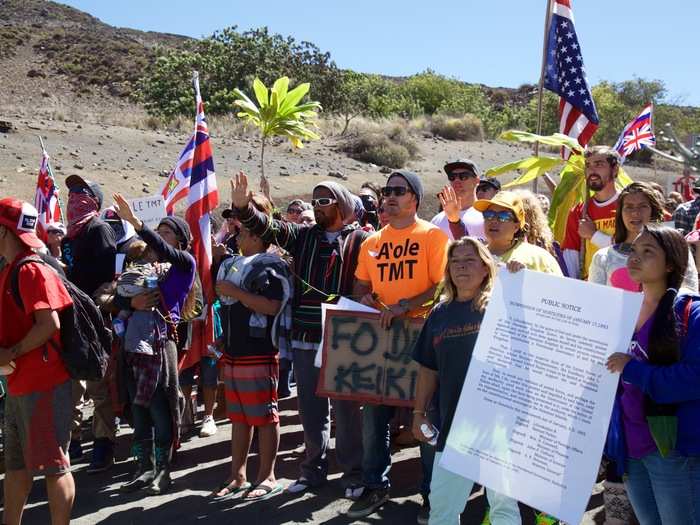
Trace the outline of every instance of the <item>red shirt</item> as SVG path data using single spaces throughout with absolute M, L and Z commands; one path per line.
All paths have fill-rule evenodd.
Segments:
M 596 230 L 608 235 L 613 235 L 615 230 L 615 219 L 618 195 L 612 198 L 602 205 L 596 202 L 593 198 L 589 199 L 587 211 L 590 218 L 595 224 Z M 583 211 L 583 203 L 579 203 L 570 210 L 567 221 L 567 225 L 564 239 L 561 245 L 562 250 L 570 250 L 581 251 L 581 238 L 578 232 L 579 223 L 582 217 Z M 585 253 L 584 266 L 581 270 L 581 278 L 585 280 L 594 254 L 600 247 L 587 238 L 585 245 Z
M 27 263 L 20 268 L 18 278 L 19 289 L 24 306 L 24 311 L 17 305 L 11 291 L 10 276 L 16 263 L 22 258 L 32 254 L 25 251 L 0 272 L 0 348 L 7 348 L 17 344 L 27 335 L 34 323 L 34 312 L 45 309 L 60 311 L 73 303 L 60 277 L 49 267 L 43 264 Z M 69 379 L 69 375 L 60 357 L 52 344 L 48 343 L 32 350 L 15 359 L 16 370 L 7 376 L 9 393 L 14 396 L 49 390 Z M 60 349 L 60 333 L 57 329 L 51 338 Z

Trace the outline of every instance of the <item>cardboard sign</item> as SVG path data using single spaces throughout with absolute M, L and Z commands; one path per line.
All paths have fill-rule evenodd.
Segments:
M 135 215 L 146 225 L 152 229 L 156 229 L 162 218 L 167 217 L 164 200 L 161 194 L 156 196 L 151 196 L 129 200 L 129 203 Z
M 389 331 L 381 327 L 378 314 L 336 310 L 327 310 L 325 320 L 322 352 L 323 356 L 317 395 L 333 398 L 360 401 L 364 403 L 411 407 L 414 399 L 419 365 L 412 358 L 413 347 L 424 323 L 424 319 L 395 319 Z

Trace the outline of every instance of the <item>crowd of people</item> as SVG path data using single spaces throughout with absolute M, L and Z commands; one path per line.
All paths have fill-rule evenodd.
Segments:
M 556 242 L 547 222 L 548 197 L 525 190 L 503 190 L 498 179 L 484 178 L 475 162 L 463 158 L 444 164 L 445 185 L 438 195 L 440 209 L 430 221 L 421 177 L 408 170 L 393 171 L 382 186 L 367 181 L 354 193 L 338 182 L 324 181 L 314 186 L 310 202 L 294 198 L 282 212 L 266 196 L 252 191 L 243 172 L 230 179 L 231 203 L 222 213 L 212 236 L 215 340 L 201 359 L 188 359 L 192 325 L 207 310 L 195 259 L 189 250 L 193 237 L 187 222 L 176 214 L 162 219 L 154 231 L 138 218 L 122 195 L 114 194 L 108 208 L 100 185 L 77 176 L 68 177 L 67 223 L 49 225 L 39 239 L 36 209 L 15 198 L 0 199 L 0 366 L 6 382 L 4 441 L 5 465 L 3 524 L 19 525 L 34 476 L 45 476 L 52 523 L 68 523 L 76 494 L 70 464 L 82 460 L 82 401 L 87 397 L 93 402 L 92 433 L 94 440 L 87 473 L 107 471 L 112 465 L 118 424 L 132 426 L 133 473 L 119 491 L 153 496 L 170 490 L 174 456 L 193 416 L 186 416 L 195 384 L 204 403 L 200 437 L 214 436 L 218 384 L 224 384 L 226 414 L 231 423 L 231 475 L 212 484 L 210 498 L 263 501 L 284 491 L 297 495 L 328 482 L 332 417 L 335 421 L 335 459 L 342 472 L 340 497 L 353 500 L 345 514 L 353 520 L 371 515 L 390 498 L 391 441 L 398 425 L 420 446 L 421 472 L 415 474 L 422 500 L 417 523 L 457 524 L 475 483 L 441 468 L 440 461 L 499 265 L 514 273 L 527 269 L 643 293 L 643 304 L 628 353 L 611 355 L 606 367 L 621 377 L 601 468 L 607 524 L 700 524 L 700 309 L 697 268 L 700 221 L 700 181 L 694 187 L 696 198 L 684 204 L 651 183 L 635 182 L 621 190 L 615 185 L 621 160 L 612 148 L 597 145 L 585 151 L 585 177 L 592 196 L 570 211 L 562 244 Z M 380 325 L 387 329 L 399 318 L 426 319 L 412 353 L 420 368 L 413 410 L 318 396 L 322 303 L 346 296 L 380 311 Z M 114 338 L 105 375 L 80 381 L 62 359 L 62 318 L 77 298 L 73 286 L 92 298 Z M 289 396 L 294 382 L 305 452 L 296 481 L 283 488 L 274 474 L 280 439 L 279 399 Z M 487 489 L 489 505 L 485 523 L 514 524 L 523 522 L 516 499 Z M 257 472 L 249 480 L 247 464 L 255 434 L 259 458 Z M 553 517 L 534 510 L 538 524 L 557 523 Z M 424 429 L 439 431 L 436 442 Z

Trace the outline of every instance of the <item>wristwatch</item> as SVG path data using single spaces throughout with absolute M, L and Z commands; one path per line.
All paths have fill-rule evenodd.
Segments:
M 401 299 L 398 301 L 398 305 L 404 310 L 404 313 L 407 313 L 410 309 L 409 301 L 406 299 Z

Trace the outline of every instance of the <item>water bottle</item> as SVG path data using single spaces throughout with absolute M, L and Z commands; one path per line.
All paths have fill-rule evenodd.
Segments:
M 112 320 L 113 328 L 115 335 L 121 338 L 124 335 L 126 327 L 124 320 L 118 317 L 117 317 Z
M 154 275 L 150 275 L 145 277 L 145 283 L 146 287 L 150 290 L 155 289 L 158 287 L 158 277 Z
M 427 443 L 433 446 L 437 444 L 439 432 L 433 425 L 424 423 L 420 425 L 420 429 L 424 436 L 428 439 Z
M 209 353 L 209 357 L 211 357 L 214 361 L 218 361 L 222 356 L 223 352 L 220 351 L 215 343 L 211 343 L 207 347 Z

